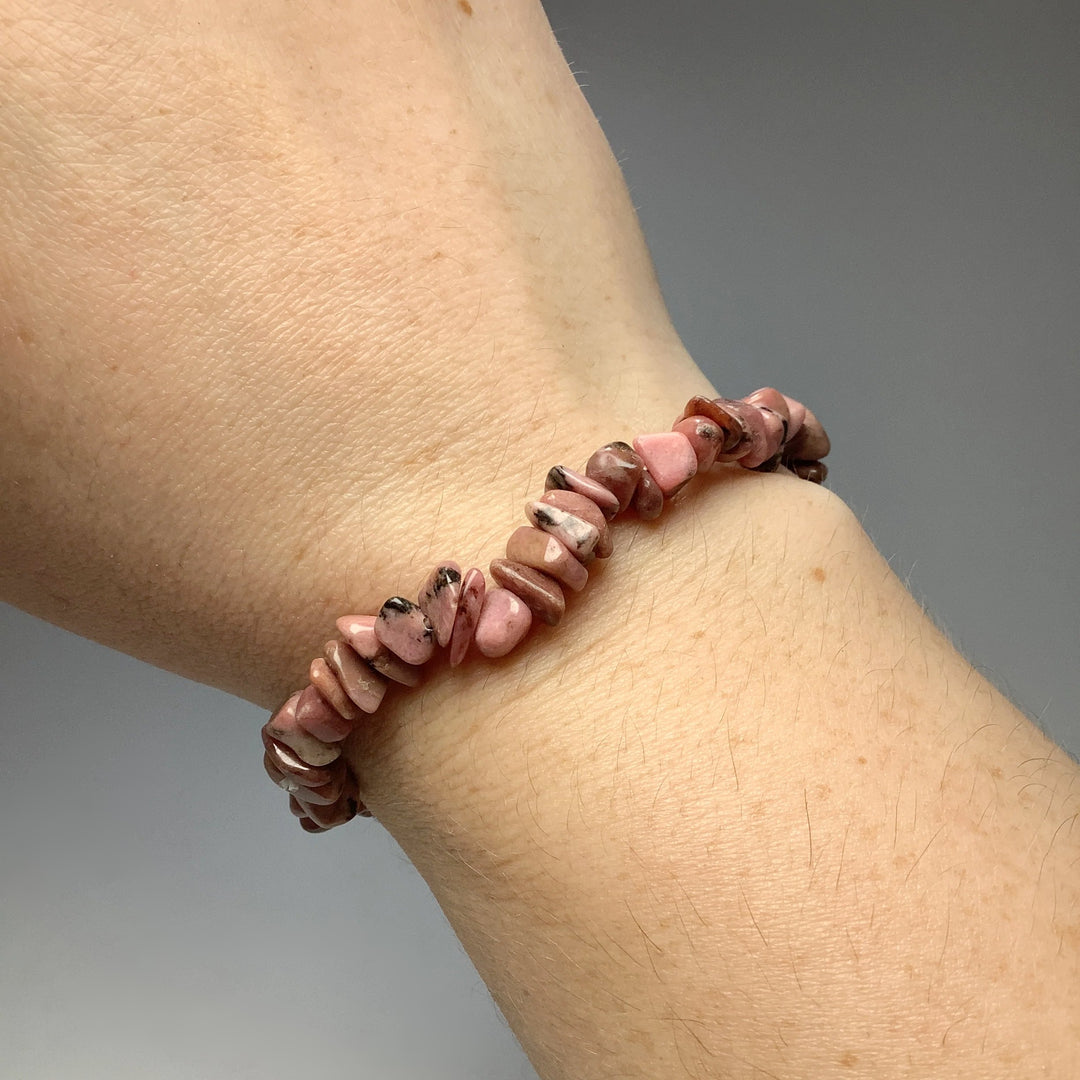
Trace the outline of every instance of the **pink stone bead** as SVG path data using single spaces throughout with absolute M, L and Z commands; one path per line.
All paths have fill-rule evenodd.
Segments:
M 445 562 L 433 569 L 419 590 L 419 607 L 433 627 L 438 645 L 444 647 L 449 644 L 461 589 L 461 573 L 460 566 L 453 562 Z
M 634 447 L 648 471 L 665 497 L 669 498 L 675 494 L 697 473 L 697 456 L 688 438 L 678 430 L 640 435 L 634 438 Z
M 576 591 L 583 589 L 588 580 L 588 571 L 557 538 L 530 526 L 522 526 L 513 533 L 507 542 L 506 551 L 507 558 L 548 574 Z
M 435 646 L 434 630 L 418 606 L 405 598 L 398 596 L 389 599 L 382 605 L 375 624 L 375 633 L 380 643 L 408 663 L 416 665 L 425 664 L 432 654 Z
M 769 387 L 764 387 L 757 390 L 743 398 L 745 402 L 769 409 L 778 414 L 785 423 L 790 422 L 790 411 L 787 398 L 775 388 Z
M 618 441 L 607 444 L 593 453 L 586 464 L 585 472 L 586 476 L 607 488 L 619 500 L 619 512 L 625 511 L 631 502 L 643 467 L 642 459 L 632 447 L 624 442 Z
M 341 754 L 340 746 L 329 744 L 317 738 L 299 723 L 297 716 L 297 705 L 303 694 L 299 691 L 290 696 L 263 728 L 264 733 L 291 749 L 299 759 L 313 766 L 324 766 L 336 760 Z
M 340 727 L 342 732 L 335 738 L 343 740 L 352 729 L 352 724 L 361 717 L 360 707 L 351 699 L 324 658 L 320 657 L 312 660 L 308 672 L 308 679 L 323 700 L 323 705 L 328 706 L 321 711 L 315 710 L 319 703 L 310 693 L 306 699 L 302 693 L 296 708 L 300 723 L 319 738 L 334 741 L 334 737 L 323 734 L 311 725 L 320 725 L 325 728 Z
M 768 407 L 759 407 L 765 422 L 766 454 L 766 460 L 777 454 L 784 445 L 784 434 L 785 424 L 783 418 L 777 413 Z
M 571 513 L 541 501 L 531 501 L 526 506 L 526 516 L 535 527 L 557 538 L 582 562 L 588 562 L 594 557 L 593 553 L 600 537 L 599 529 L 586 520 Z
M 457 666 L 464 658 L 472 641 L 483 604 L 486 587 L 485 579 L 482 571 L 475 567 L 469 569 L 462 578 L 460 597 L 449 649 L 449 661 L 452 666 Z
M 804 422 L 806 411 L 806 407 L 801 403 L 783 394 L 789 413 L 788 436 L 789 443 L 801 428 Z
M 539 501 L 559 508 L 590 522 L 598 529 L 599 537 L 593 553 L 598 558 L 609 558 L 613 551 L 613 544 L 607 520 L 603 512 L 594 501 L 573 491 L 563 490 L 548 490 Z
M 581 473 L 563 466 L 554 466 L 547 475 L 545 486 L 546 490 L 565 490 L 580 494 L 592 500 L 608 520 L 619 512 L 619 502 L 616 496 L 604 486 Z
M 374 713 L 382 702 L 388 683 L 346 643 L 335 639 L 326 643 L 324 647 L 324 658 L 352 702 L 364 713 Z
M 336 625 L 339 632 L 352 649 L 378 673 L 400 684 L 410 687 L 417 687 L 422 680 L 424 668 L 406 663 L 383 646 L 376 637 L 374 627 L 377 617 L 370 615 L 348 615 L 337 618 Z
M 712 419 L 702 416 L 692 416 L 675 423 L 673 430 L 681 433 L 688 439 L 696 455 L 698 472 L 703 472 L 713 465 L 724 444 L 725 433 Z
M 663 493 L 646 468 L 642 474 L 632 505 L 636 511 L 643 520 L 653 520 L 659 517 L 663 509 L 664 501 Z
M 336 627 L 348 644 L 364 659 L 371 660 L 383 647 L 375 635 L 375 623 L 378 616 L 370 615 L 345 615 L 336 619 Z
M 522 641 L 531 626 L 532 612 L 525 602 L 508 589 L 496 587 L 487 590 L 474 636 L 476 647 L 485 657 L 494 658 L 505 656 Z
M 327 701 L 319 687 L 313 683 L 300 691 L 300 699 L 296 704 L 296 717 L 298 725 L 324 742 L 340 742 L 353 729 L 354 721 L 345 718 Z M 342 697 L 347 697 L 340 684 L 326 665 L 326 661 L 320 658 L 319 663 L 323 666 L 325 677 L 320 679 L 322 685 L 327 679 L 334 679 Z M 360 710 L 356 710 L 357 718 L 361 715 Z
M 766 426 L 766 438 L 768 453 L 763 464 L 769 468 L 771 458 L 775 458 L 782 449 L 790 436 L 790 413 L 786 397 L 772 387 L 764 387 L 743 398 L 746 403 L 757 406 L 762 411 Z M 780 463 L 778 459 L 770 464 L 773 468 Z

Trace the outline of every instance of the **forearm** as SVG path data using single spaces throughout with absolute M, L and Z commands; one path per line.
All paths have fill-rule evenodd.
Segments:
M 1067 1074 L 1077 1060 L 1077 844 L 1076 768 L 944 642 L 845 511 L 794 484 L 724 481 L 672 514 L 661 532 L 641 525 L 566 631 L 512 666 L 433 688 L 426 707 L 405 713 L 387 752 L 361 747 L 357 759 L 370 802 L 420 866 L 544 1077 L 701 1075 L 1006 1077 Z
M 542 461 L 606 439 L 608 431 L 665 420 L 706 383 L 687 360 L 667 320 L 617 167 L 536 5 L 519 0 L 465 13 L 457 4 L 355 4 L 319 17 L 285 2 L 247 20 L 245 6 L 128 6 L 96 14 L 66 3 L 14 20 L 3 76 L 3 307 L 0 596 L 55 623 L 270 707 L 304 673 L 311 641 L 326 640 L 336 613 L 405 586 L 399 570 L 498 535 L 496 522 L 477 522 L 476 498 L 513 521 Z

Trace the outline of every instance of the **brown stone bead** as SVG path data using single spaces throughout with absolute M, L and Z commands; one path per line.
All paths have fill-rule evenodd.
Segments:
M 291 794 L 297 794 L 306 799 L 306 792 L 322 790 L 329 791 L 332 784 L 337 790 L 341 786 L 332 780 L 329 784 L 312 787 L 304 784 L 299 777 L 280 769 L 268 751 L 264 755 L 263 763 L 266 773 L 276 785 Z
M 802 461 L 815 461 L 826 456 L 831 448 L 830 440 L 821 423 L 808 408 L 803 423 L 785 448 L 785 457 Z
M 704 416 L 714 421 L 724 431 L 724 441 L 719 454 L 731 454 L 746 437 L 746 429 L 739 410 L 730 408 L 731 404 L 738 404 L 722 398 L 709 400 L 698 396 L 690 399 L 682 414 L 676 422 L 695 416 Z
M 407 663 L 388 650 L 384 650 L 367 662 L 378 673 L 393 681 L 410 688 L 419 686 L 423 678 L 424 667 Z
M 339 746 L 319 739 L 308 731 L 300 722 L 297 716 L 297 706 L 304 695 L 303 691 L 294 692 L 262 728 L 263 732 L 291 749 L 298 758 L 310 765 L 321 766 L 328 764 L 340 756 L 341 750 Z M 326 709 L 332 711 L 315 690 L 315 695 Z
M 602 510 L 589 498 L 569 490 L 548 490 L 539 501 L 573 514 L 595 526 L 601 536 L 592 552 L 598 558 L 609 558 L 613 551 L 613 545 L 607 520 Z
M 304 761 L 290 748 L 269 735 L 264 728 L 262 738 L 267 757 L 275 769 L 303 787 L 316 788 L 345 776 L 345 763 L 340 757 L 327 766 L 313 766 Z
M 490 564 L 489 569 L 492 577 L 497 584 L 518 596 L 535 615 L 550 625 L 557 625 L 565 611 L 565 597 L 559 584 L 547 574 L 526 565 L 505 559 L 494 559 Z
M 336 802 L 341 794 L 342 786 L 341 782 L 337 781 L 315 788 L 300 788 L 293 793 L 303 804 L 308 805 L 329 806 Z
M 381 703 L 388 683 L 378 674 L 345 642 L 334 639 L 324 645 L 324 656 L 328 664 L 352 702 L 365 713 L 374 713 Z
M 323 698 L 340 717 L 354 722 L 360 718 L 361 710 L 349 697 L 324 658 L 320 657 L 313 660 L 309 668 L 309 680 Z M 310 726 L 306 718 L 301 718 L 301 723 L 319 737 L 331 742 L 336 740 L 329 735 L 321 734 Z M 336 738 L 340 739 L 345 737 L 352 725 L 348 725 Z M 298 717 L 303 706 L 303 702 L 298 705 Z
M 531 526 L 522 526 L 512 533 L 506 544 L 506 557 L 511 561 L 521 563 L 552 576 L 560 583 L 580 592 L 588 582 L 588 570 L 559 539 Z
M 757 471 L 765 473 L 776 471 L 782 464 L 783 453 L 782 450 L 779 450 L 761 464 L 750 467 L 753 471 Z
M 647 470 L 643 470 L 634 496 L 633 503 L 634 508 L 643 520 L 655 520 L 661 514 L 664 503 L 663 493 Z
M 559 465 L 550 469 L 545 480 L 545 490 L 566 490 L 586 496 L 596 503 L 607 520 L 613 518 L 619 511 L 619 500 L 603 485 L 572 469 Z
M 344 824 L 356 816 L 358 808 L 358 801 L 354 795 L 342 793 L 331 805 L 320 805 L 307 802 L 302 799 L 298 800 L 305 816 L 324 828 L 329 828 Z M 295 795 L 290 799 L 296 799 Z
M 717 399 L 714 405 L 737 418 L 742 427 L 743 434 L 739 442 L 730 450 L 724 449 L 716 459 L 721 462 L 735 461 L 750 458 L 754 464 L 760 463 L 768 455 L 764 453 L 767 435 L 765 419 L 760 407 L 743 401 L 728 399 Z
M 585 475 L 607 488 L 619 501 L 619 512 L 625 511 L 632 501 L 644 465 L 640 456 L 628 443 L 618 441 L 607 444 L 592 454 L 585 466 Z
M 327 809 L 335 812 L 335 816 L 329 819 L 336 825 L 344 824 L 352 820 L 357 816 L 360 804 L 354 796 L 342 796 L 334 806 Z M 313 819 L 319 821 L 318 816 Z
M 287 774 L 276 767 L 268 752 L 265 752 L 263 760 L 264 769 L 273 783 L 287 792 L 292 793 L 301 790 L 302 786 L 295 777 Z
M 798 476 L 805 480 L 820 484 L 827 478 L 828 469 L 825 463 L 818 461 L 793 461 L 788 463 L 788 467 Z
M 771 458 L 767 458 L 758 465 L 747 465 L 746 469 L 750 469 L 756 472 L 774 472 L 778 470 L 783 462 L 784 454 L 784 450 L 777 450 L 777 453 L 773 454 Z
M 482 610 L 486 587 L 486 583 L 482 570 L 472 566 L 462 577 L 461 589 L 449 649 L 449 659 L 451 666 L 456 666 L 462 662 L 473 640 L 478 619 Z

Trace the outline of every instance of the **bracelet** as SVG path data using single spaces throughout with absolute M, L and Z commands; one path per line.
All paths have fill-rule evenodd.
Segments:
M 291 695 L 263 727 L 264 767 L 271 780 L 289 794 L 290 809 L 306 832 L 324 832 L 357 816 L 372 816 L 360 800 L 356 780 L 342 756 L 342 742 L 364 716 L 376 712 L 391 682 L 415 688 L 436 648 L 447 649 L 450 666 L 458 666 L 472 647 L 487 658 L 507 656 L 526 636 L 535 618 L 555 626 L 565 611 L 564 588 L 581 592 L 588 580 L 588 563 L 613 554 L 608 521 L 632 507 L 642 519 L 653 520 L 692 477 L 718 463 L 737 462 L 743 467 L 768 473 L 784 466 L 805 480 L 821 484 L 828 472 L 821 460 L 831 448 L 825 430 L 810 409 L 770 387 L 738 399 L 692 397 L 669 432 L 640 435 L 630 445 L 620 441 L 604 445 L 589 458 L 582 473 L 557 464 L 548 472 L 543 496 L 525 505 L 529 524 L 518 528 L 507 541 L 505 558 L 490 562 L 491 587 L 480 569 L 445 561 L 430 571 L 415 602 L 399 595 L 389 598 L 376 615 L 344 615 L 335 622 L 341 638 L 329 641 L 310 667 L 308 685 Z

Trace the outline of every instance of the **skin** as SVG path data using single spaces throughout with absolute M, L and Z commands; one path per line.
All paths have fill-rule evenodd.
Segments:
M 486 567 L 558 461 L 576 467 L 602 442 L 669 426 L 691 394 L 715 395 L 671 329 L 618 168 L 536 5 L 526 0 L 222 4 L 4 2 L 0 91 L 0 366 L 1 598 L 67 628 L 271 709 L 299 685 L 338 616 L 417 589 L 423 569 L 443 557 Z M 721 467 L 652 523 L 620 522 L 613 556 L 559 625 L 507 660 L 436 670 L 420 692 L 395 696 L 347 746 L 364 799 L 421 870 L 542 1077 L 1000 1077 L 1069 1075 L 1080 1062 L 1080 839 L 1077 767 L 957 654 L 907 593 L 840 500 L 791 476 Z

